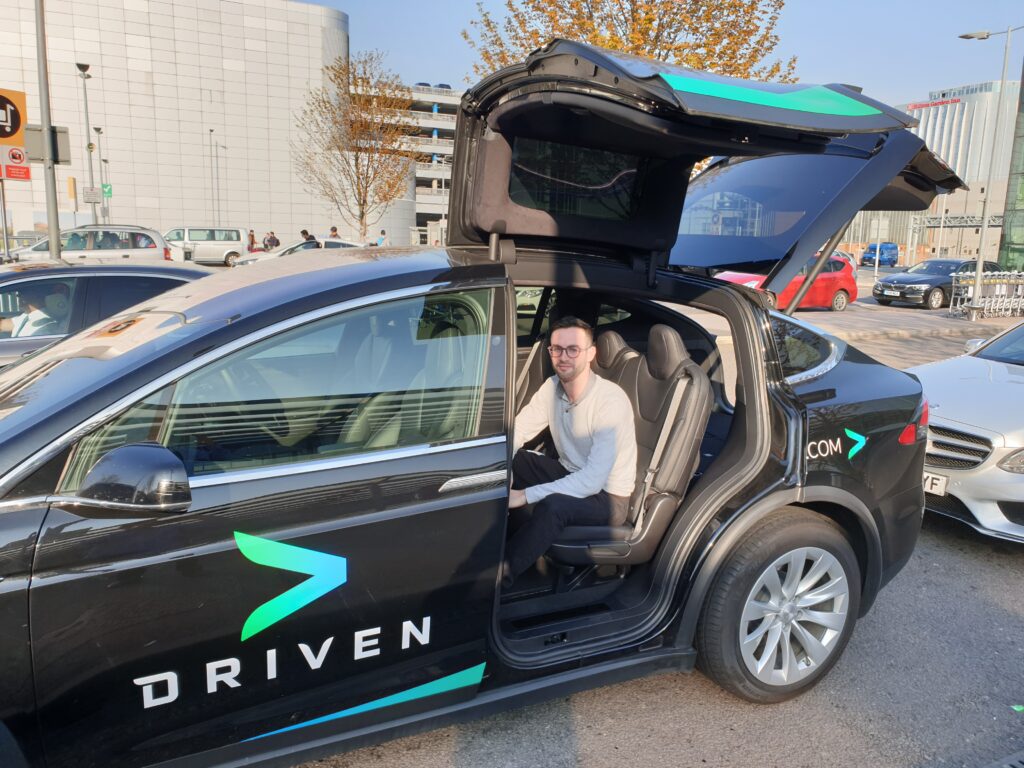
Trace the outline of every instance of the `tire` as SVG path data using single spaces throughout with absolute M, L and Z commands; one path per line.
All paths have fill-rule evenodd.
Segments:
M 772 703 L 787 700 L 813 687 L 838 660 L 854 628 L 859 609 L 861 576 L 858 561 L 843 531 L 834 521 L 805 509 L 786 506 L 769 515 L 741 538 L 715 577 L 706 599 L 697 633 L 698 666 L 708 676 L 729 692 L 754 703 Z M 789 563 L 798 563 L 804 577 L 792 584 L 788 579 Z M 740 635 L 751 637 L 752 644 L 744 651 Z M 814 615 L 826 625 L 806 616 L 812 607 Z
M 849 303 L 849 295 L 843 290 L 839 290 L 832 298 L 830 306 L 831 310 L 837 312 L 845 311 Z
M 226 255 L 224 261 L 224 265 L 227 267 L 234 267 L 239 259 L 239 254 L 232 252 Z
M 941 288 L 934 288 L 926 294 L 925 305 L 929 310 L 936 310 L 941 308 L 945 303 L 945 298 L 944 293 Z
M 876 299 L 877 304 L 881 306 L 890 306 L 892 303 L 892 301 L 888 299 Z

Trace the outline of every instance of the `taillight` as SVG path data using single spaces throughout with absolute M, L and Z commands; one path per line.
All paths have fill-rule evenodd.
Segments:
M 923 403 L 921 412 L 917 420 L 907 425 L 902 431 L 898 438 L 898 442 L 903 445 L 912 445 L 921 440 L 926 439 L 927 435 L 928 413 L 929 415 L 927 399 Z
M 163 250 L 164 256 L 164 260 L 170 261 L 172 260 L 171 251 L 169 247 L 165 246 Z

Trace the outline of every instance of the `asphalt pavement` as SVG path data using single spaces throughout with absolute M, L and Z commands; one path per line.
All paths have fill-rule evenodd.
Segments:
M 860 621 L 840 662 L 816 688 L 793 701 L 771 706 L 750 705 L 724 692 L 699 673 L 658 675 L 608 687 L 306 764 L 304 768 L 381 768 L 416 765 L 425 768 L 495 768 L 641 765 L 650 768 L 690 766 L 880 767 L 987 766 L 1024 748 L 1024 712 L 1013 709 L 1024 703 L 1024 547 L 987 538 L 958 523 L 928 515 L 911 562 L 879 596 L 871 612 Z M 797 316 L 843 338 L 883 363 L 903 368 L 961 353 L 965 339 L 989 336 L 1021 319 L 988 320 L 976 323 L 917 308 L 882 307 L 863 297 L 843 313 L 800 311 Z

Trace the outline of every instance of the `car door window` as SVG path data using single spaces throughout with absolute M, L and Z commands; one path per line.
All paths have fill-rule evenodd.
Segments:
M 133 249 L 154 249 L 157 247 L 156 243 L 152 237 L 145 233 L 136 232 L 134 233 L 129 233 L 129 240 Z
M 175 229 L 166 233 L 165 239 L 172 242 L 179 242 L 184 240 L 184 229 Z
M 437 444 L 502 433 L 504 362 L 492 342 L 493 290 L 479 290 L 425 296 L 371 306 L 321 320 L 258 342 L 181 378 L 82 441 L 69 471 L 67 490 L 74 490 L 96 459 L 118 444 L 154 438 L 181 457 L 191 477 L 413 446 Z
M 104 276 L 98 275 L 91 278 L 89 305 L 91 306 L 88 320 L 95 322 L 115 315 L 126 309 L 182 284 L 181 280 L 142 275 Z
M 809 371 L 826 361 L 832 350 L 830 343 L 824 338 L 797 324 L 785 320 L 774 313 L 771 317 L 772 330 L 784 376 L 789 377 Z
M 68 332 L 78 282 L 76 278 L 53 278 L 49 279 L 28 280 L 0 287 L 0 338 L 19 338 L 33 336 L 48 336 L 63 335 Z
M 214 230 L 214 239 L 218 241 L 233 242 L 239 242 L 241 238 L 239 230 L 223 229 Z
M 97 231 L 93 233 L 94 239 L 93 249 L 98 250 L 119 250 L 132 248 L 128 232 L 106 230 L 102 231 Z
M 204 242 L 211 241 L 215 239 L 214 231 L 207 229 L 189 229 L 189 240 L 197 242 Z

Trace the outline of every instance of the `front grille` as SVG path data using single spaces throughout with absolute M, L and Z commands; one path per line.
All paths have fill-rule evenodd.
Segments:
M 973 524 L 977 522 L 964 503 L 955 496 L 949 494 L 941 496 L 925 493 L 925 506 L 926 510 L 943 514 L 957 519 L 970 524 Z
M 931 424 L 928 429 L 928 441 L 925 462 L 927 466 L 939 468 L 968 469 L 978 466 L 988 458 L 992 451 L 992 443 L 985 437 Z
M 1002 514 L 1006 517 L 1008 521 L 1017 525 L 1024 525 L 1024 502 L 1017 502 L 999 501 L 998 506 Z

